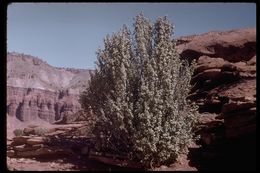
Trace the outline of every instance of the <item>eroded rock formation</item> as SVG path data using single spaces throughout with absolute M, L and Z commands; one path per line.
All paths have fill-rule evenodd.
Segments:
M 69 115 L 73 120 L 73 115 L 80 110 L 80 105 L 78 101 L 80 92 L 88 83 L 90 70 L 66 68 L 56 68 L 49 65 L 38 58 L 27 55 L 15 53 L 7 53 L 7 110 L 8 116 L 15 116 L 20 120 L 25 122 L 34 121 L 41 119 L 51 123 L 58 122 L 65 123 Z
M 24 88 L 7 86 L 7 112 L 9 116 L 13 116 L 17 117 L 20 121 L 33 121 L 39 118 L 48 122 L 52 123 L 70 115 L 77 113 L 80 109 L 80 105 L 78 101 L 78 95 L 72 94 L 68 94 L 61 97 L 60 95 L 64 95 L 60 92 L 55 92 L 46 90 L 31 88 Z
M 201 143 L 205 148 L 209 149 L 207 155 L 209 153 L 219 159 L 216 163 L 220 162 L 231 169 L 255 169 L 256 125 L 256 29 L 242 29 L 223 32 L 210 32 L 204 34 L 178 38 L 177 46 L 180 53 L 183 58 L 188 58 L 189 60 L 196 59 L 197 65 L 194 75 L 191 82 L 194 86 L 189 98 L 198 103 L 202 121 L 200 132 L 202 139 Z M 215 165 L 215 169 L 221 169 L 221 165 Z M 236 164 L 232 165 L 233 161 Z

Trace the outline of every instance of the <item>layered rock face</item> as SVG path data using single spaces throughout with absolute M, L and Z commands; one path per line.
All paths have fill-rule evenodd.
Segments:
M 41 119 L 51 123 L 58 121 L 65 118 L 70 115 L 77 113 L 81 109 L 80 105 L 78 101 L 78 95 L 72 94 L 63 95 L 63 91 L 57 92 L 32 88 L 24 88 L 7 86 L 7 93 L 8 97 L 7 100 L 7 113 L 11 116 L 16 116 L 19 120 L 28 122 L 29 121 L 35 121 L 40 118 Z
M 194 86 L 189 98 L 197 102 L 199 106 L 199 110 L 201 114 L 202 124 L 200 132 L 202 139 L 202 143 L 205 147 L 213 149 L 219 155 L 222 151 L 223 155 L 220 159 L 225 160 L 227 158 L 237 163 L 232 168 L 230 161 L 228 166 L 232 169 L 236 166 L 237 168 L 254 166 L 255 161 L 256 127 L 256 29 L 242 29 L 240 30 L 234 30 L 226 32 L 211 32 L 203 34 L 179 38 L 177 42 L 178 51 L 183 58 L 196 59 L 197 65 L 194 75 L 191 82 Z M 256 169 L 254 167 L 250 169 Z
M 39 59 L 28 55 L 13 53 L 8 53 L 7 58 L 7 110 L 8 116 L 15 116 L 20 120 L 25 122 L 34 121 L 41 119 L 51 123 L 59 121 L 60 122 L 65 122 L 67 117 L 77 113 L 80 109 L 80 105 L 78 101 L 80 92 L 86 87 L 90 76 L 90 70 L 57 68 L 51 66 Z
M 73 151 L 76 147 L 80 152 L 82 148 L 88 147 L 91 143 L 89 139 L 83 136 L 71 139 L 77 130 L 85 125 L 79 124 L 75 124 L 73 125 L 52 125 L 48 127 L 41 127 L 36 125 L 28 127 L 21 129 L 23 131 L 23 135 L 18 135 L 7 141 L 7 156 L 12 157 L 34 158 L 47 157 L 67 156 L 75 154 L 82 154 L 80 153 L 76 153 Z M 68 134 L 72 136 L 64 137 Z

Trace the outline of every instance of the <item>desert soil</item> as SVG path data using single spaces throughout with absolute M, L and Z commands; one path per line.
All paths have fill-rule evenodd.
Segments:
M 8 170 L 13 171 L 68 171 L 95 170 L 93 171 L 100 170 L 108 171 L 117 170 L 130 170 L 129 168 L 125 168 L 109 165 L 104 164 L 93 160 L 89 160 L 86 155 L 84 156 L 75 154 L 66 158 L 62 157 L 56 157 L 40 158 L 42 159 L 36 158 L 13 158 L 7 157 L 6 164 Z M 179 170 L 196 171 L 196 168 L 189 165 L 189 160 L 186 155 L 182 155 L 177 162 L 168 167 L 162 166 L 158 168 L 154 168 L 153 170 L 158 171 L 172 171 Z M 31 124 L 29 124 L 20 122 L 19 120 L 13 117 L 8 117 L 7 126 L 7 144 L 14 137 L 13 130 L 18 128 L 22 129 Z M 60 127 L 58 128 L 76 127 L 80 127 L 82 124 L 54 125 L 50 124 L 43 121 L 39 121 L 32 124 L 48 128 L 55 128 Z M 72 135 L 71 133 L 66 135 Z

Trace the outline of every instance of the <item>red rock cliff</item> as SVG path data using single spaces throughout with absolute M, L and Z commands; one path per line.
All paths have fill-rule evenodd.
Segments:
M 197 66 L 191 82 L 194 86 L 189 98 L 198 104 L 202 123 L 200 132 L 202 139 L 201 143 L 206 148 L 205 152 L 209 152 L 219 156 L 222 152 L 222 157 L 219 157 L 219 162 L 210 161 L 209 165 L 215 162 L 214 169 L 221 169 L 221 161 L 223 166 L 232 169 L 255 169 L 256 129 L 256 29 L 241 29 L 224 32 L 211 32 L 200 35 L 182 37 L 177 40 L 177 48 L 182 57 L 190 60 L 197 59 Z M 205 158 L 209 161 L 211 159 Z
M 38 58 L 27 55 L 15 53 L 8 53 L 7 58 L 7 110 L 8 116 L 14 116 L 23 121 L 33 121 L 37 119 L 41 119 L 52 123 L 57 121 L 66 122 L 69 115 L 73 120 L 73 115 L 79 111 L 81 107 L 78 101 L 80 92 L 83 88 L 87 86 L 89 78 L 89 70 L 62 68 L 54 68 Z

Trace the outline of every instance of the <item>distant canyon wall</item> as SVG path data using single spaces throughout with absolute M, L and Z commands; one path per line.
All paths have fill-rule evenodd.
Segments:
M 17 117 L 20 121 L 30 121 L 32 122 L 40 118 L 41 119 L 46 121 L 52 123 L 59 121 L 65 121 L 66 123 L 66 118 L 71 115 L 75 114 L 79 111 L 81 107 L 78 101 L 78 95 L 71 94 L 67 91 L 63 91 L 55 92 L 46 90 L 31 88 L 27 88 L 15 87 L 7 86 L 7 112 L 9 116 L 13 116 Z
M 88 85 L 88 81 L 90 77 L 90 70 L 67 68 L 58 68 L 50 66 L 50 65 L 38 58 L 33 56 L 16 53 L 7 53 L 7 112 L 8 116 L 12 116 L 17 118 L 21 121 L 31 122 L 41 119 L 51 123 L 57 122 L 66 123 L 68 118 L 73 119 L 73 116 L 79 112 L 81 108 L 78 100 L 80 92 Z

